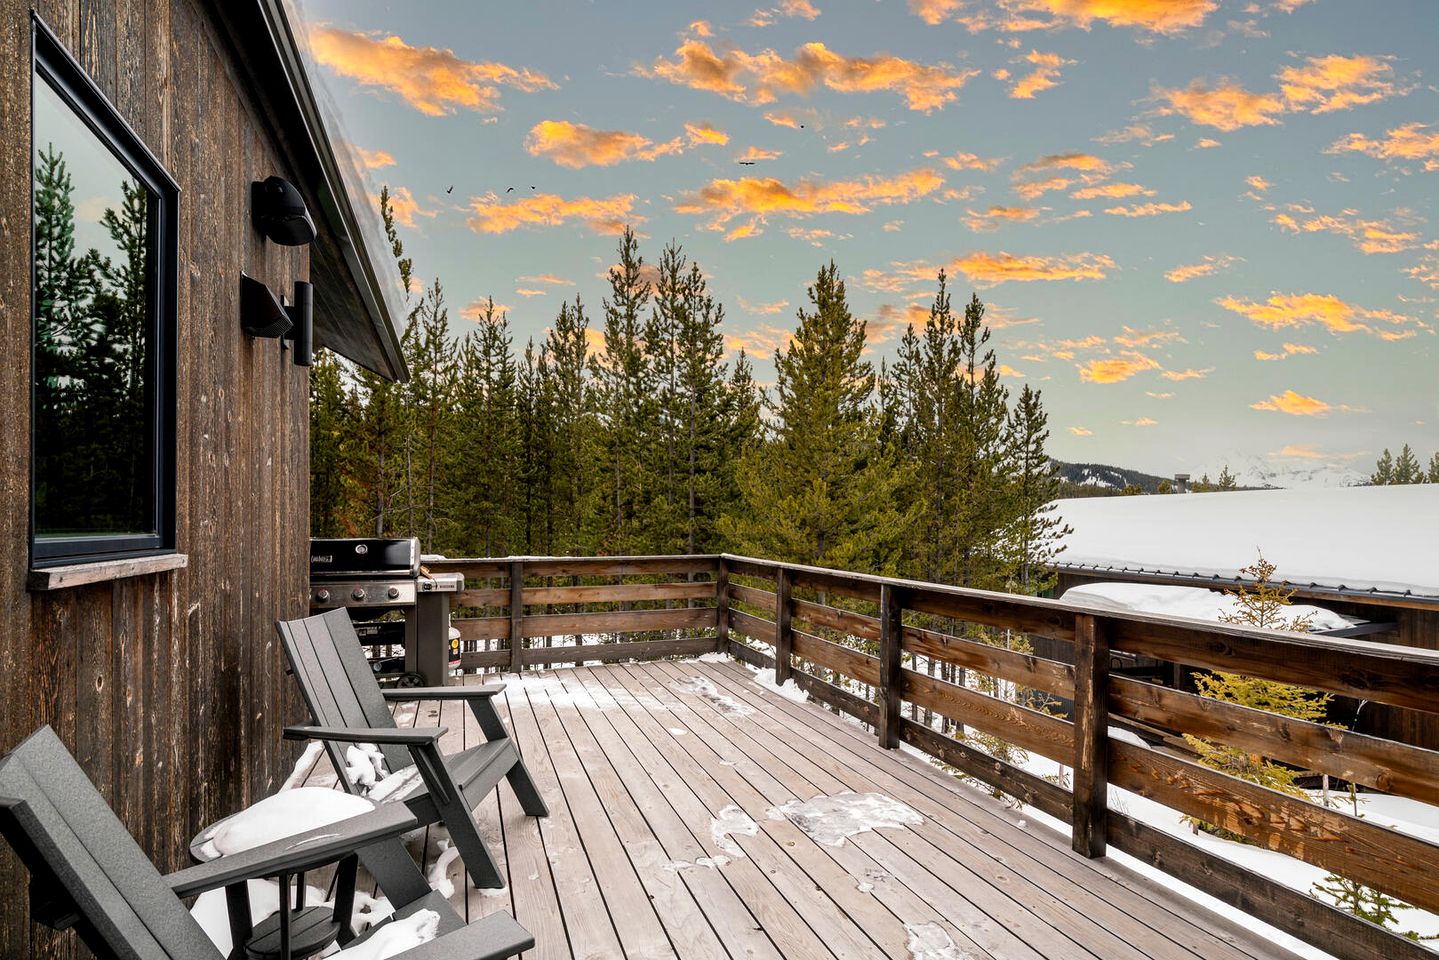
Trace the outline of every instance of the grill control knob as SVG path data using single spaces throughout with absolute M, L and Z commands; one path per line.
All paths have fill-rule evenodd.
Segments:
M 315 591 L 315 599 L 319 604 L 328 603 L 331 595 L 328 589 L 322 588 Z
M 388 597 L 391 599 L 397 599 L 400 595 L 400 590 L 397 586 L 391 585 L 387 591 Z
M 366 590 L 362 587 L 357 587 L 353 589 L 351 596 L 356 601 L 363 601 L 366 596 Z

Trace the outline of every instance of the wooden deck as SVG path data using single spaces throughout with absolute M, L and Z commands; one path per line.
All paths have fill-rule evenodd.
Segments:
M 1106 860 L 1088 861 L 1071 852 L 1067 837 L 1025 822 L 1021 815 L 914 756 L 879 748 L 871 734 L 812 704 L 796 703 L 760 687 L 738 662 L 672 661 L 561 669 L 512 677 L 500 708 L 553 814 L 543 821 L 525 818 L 505 783 L 478 813 L 510 880 L 506 890 L 480 892 L 469 886 L 458 861 L 448 867 L 457 909 L 471 921 L 495 910 L 510 910 L 538 939 L 529 957 L 549 960 L 628 958 L 910 958 L 911 931 L 942 928 L 958 949 L 917 954 L 926 959 L 1256 960 L 1294 956 Z M 859 834 L 838 847 L 818 843 L 788 820 L 766 817 L 773 806 L 846 791 L 880 793 L 909 805 L 924 817 L 920 825 Z M 448 751 L 480 736 L 462 703 L 403 705 L 396 716 L 403 723 L 449 726 Z M 714 816 L 729 805 L 738 805 L 758 826 L 758 833 L 732 837 L 745 854 L 718 866 L 697 865 L 721 853 L 710 834 Z M 693 691 L 686 679 L 704 677 L 740 710 Z M 332 782 L 328 765 L 321 761 L 308 782 Z M 426 838 L 426 871 L 439 851 Z

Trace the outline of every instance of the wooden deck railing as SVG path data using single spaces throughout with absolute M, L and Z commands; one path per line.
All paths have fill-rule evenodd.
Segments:
M 1128 654 L 1279 681 L 1415 710 L 1439 712 L 1439 651 L 1112 612 L 1053 601 L 724 555 L 716 557 L 554 558 L 448 561 L 430 567 L 463 572 L 473 585 L 458 602 L 485 615 L 455 621 L 463 638 L 493 647 L 462 654 L 462 666 L 483 669 L 685 655 L 722 649 L 753 665 L 774 668 L 777 682 L 792 679 L 813 698 L 873 726 L 881 744 L 892 748 L 902 742 L 1072 825 L 1072 847 L 1085 857 L 1101 856 L 1110 845 L 1344 960 L 1434 960 L 1432 951 L 1109 807 L 1111 784 L 1427 910 L 1439 912 L 1439 844 L 1211 770 L 1179 750 L 1148 749 L 1109 735 L 1111 721 L 1132 721 L 1229 745 L 1351 783 L 1439 805 L 1439 752 L 1312 722 L 1286 718 L 1111 673 L 1111 654 Z M 921 721 L 937 716 L 1071 767 L 1070 787 L 1032 774 Z M 964 637 L 968 623 L 1072 644 L 1072 665 Z M 1072 703 L 1069 718 L 981 692 L 963 680 L 966 671 Z M 615 642 L 538 646 L 529 640 L 594 635 L 643 637 Z

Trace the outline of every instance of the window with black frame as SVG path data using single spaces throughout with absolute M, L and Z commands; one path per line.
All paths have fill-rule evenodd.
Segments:
M 161 553 L 174 549 L 174 464 L 175 218 L 179 191 L 170 177 L 43 25 L 36 21 L 34 45 L 32 191 L 33 231 L 32 562 L 37 566 Z

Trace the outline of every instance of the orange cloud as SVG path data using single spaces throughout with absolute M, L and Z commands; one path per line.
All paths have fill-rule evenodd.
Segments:
M 1428 329 L 1426 324 L 1411 317 L 1388 310 L 1370 310 L 1350 304 L 1332 295 L 1309 294 L 1288 295 L 1275 293 L 1262 303 L 1230 296 L 1220 298 L 1215 301 L 1217 305 L 1246 317 L 1259 326 L 1275 330 L 1304 327 L 1311 325 L 1321 326 L 1332 333 L 1365 332 L 1387 339 L 1405 339 L 1414 335 L 1415 329 Z
M 1023 199 L 1030 200 L 1049 192 L 1064 190 L 1073 185 L 1074 180 L 1066 177 L 1052 177 L 1046 179 L 1026 181 L 1015 185 L 1014 192 Z
M 1318 416 L 1327 414 L 1332 408 L 1330 404 L 1316 398 L 1300 394 L 1290 388 L 1279 394 L 1272 395 L 1266 400 L 1250 404 L 1251 409 L 1284 413 L 1297 416 Z
M 1192 209 L 1191 203 L 1187 201 L 1182 201 L 1176 204 L 1163 202 L 1110 207 L 1103 210 L 1107 214 L 1133 218 L 1154 216 L 1165 213 L 1180 212 L 1186 212 Z
M 737 302 L 741 309 L 748 313 L 763 315 L 775 315 L 784 311 L 789 305 L 789 301 L 783 299 L 769 303 L 751 304 L 742 297 L 738 297 Z
M 1311 215 L 1300 219 L 1290 213 L 1278 212 L 1271 218 L 1273 222 L 1288 232 L 1305 233 L 1327 232 L 1348 238 L 1360 252 L 1368 254 L 1400 253 L 1418 246 L 1423 238 L 1416 232 L 1403 230 L 1386 220 L 1360 218 L 1355 210 L 1345 210 L 1339 215 Z M 1289 210 L 1300 215 L 1313 213 L 1312 208 L 1299 205 L 1290 205 Z
M 684 126 L 688 140 L 691 145 L 709 144 L 722 146 L 729 144 L 729 135 L 707 122 L 690 123 L 686 122 Z
M 1184 338 L 1178 331 L 1169 329 L 1141 331 L 1133 329 L 1127 325 L 1122 325 L 1123 333 L 1113 337 L 1114 342 L 1122 346 L 1131 347 L 1144 347 L 1159 344 L 1178 342 L 1185 342 Z
M 910 11 L 930 25 L 937 25 L 948 19 L 963 6 L 964 0 L 908 0 L 908 6 Z
M 1122 421 L 1122 424 L 1137 427 L 1147 427 L 1157 425 L 1158 422 L 1146 416 L 1130 421 Z
M 1038 217 L 1046 208 L 1003 206 L 992 206 L 983 212 L 969 210 L 963 221 L 968 228 L 976 232 L 988 232 L 996 230 L 1003 222 L 1029 222 Z
M 453 113 L 458 107 L 486 113 L 499 110 L 500 85 L 527 92 L 556 88 L 554 83 L 541 73 L 493 62 L 475 62 L 462 59 L 451 50 L 425 46 L 411 46 L 397 36 L 378 37 L 370 34 L 343 31 L 321 26 L 310 31 L 307 38 L 315 61 L 341 75 L 365 85 L 389 90 L 420 112 L 434 117 Z
M 1382 139 L 1372 139 L 1360 133 L 1351 133 L 1329 147 L 1326 153 L 1357 152 L 1388 161 L 1402 160 L 1415 161 L 1424 161 L 1424 170 L 1429 171 L 1439 170 L 1439 129 L 1429 133 L 1430 128 L 1425 124 L 1414 122 L 1388 130 Z
M 1214 368 L 1199 369 L 1189 368 L 1184 370 L 1165 370 L 1160 373 L 1165 379 L 1178 382 L 1194 379 L 1204 379 Z
M 1201 138 L 1195 145 L 1196 149 L 1212 149 L 1222 146 L 1221 142 L 1211 138 Z
M 1312 355 L 1318 353 L 1317 348 L 1308 345 L 1289 343 L 1287 342 L 1283 344 L 1280 352 L 1274 353 L 1256 349 L 1254 353 L 1255 360 L 1266 361 L 1280 361 L 1296 355 Z
M 1161 115 L 1183 115 L 1195 124 L 1211 126 L 1227 132 L 1248 126 L 1275 125 L 1284 113 L 1303 112 L 1319 114 L 1348 109 L 1407 92 L 1394 82 L 1392 67 L 1385 59 L 1361 55 L 1349 57 L 1333 55 L 1322 57 L 1308 57 L 1303 64 L 1284 67 L 1275 77 L 1280 89 L 1272 93 L 1251 92 L 1232 80 L 1226 79 L 1213 86 L 1197 79 L 1186 89 L 1157 89 L 1156 98 L 1166 102 L 1156 110 Z
M 528 298 L 547 295 L 548 291 L 542 289 L 517 287 L 514 292 L 520 296 Z
M 782 155 L 782 151 L 765 149 L 754 146 L 750 146 L 745 151 L 736 158 L 736 162 L 749 162 L 766 161 L 776 159 Z
M 395 221 L 408 227 L 412 228 L 416 227 L 415 216 L 422 216 L 428 218 L 433 218 L 438 214 L 438 210 L 427 210 L 421 207 L 408 188 L 401 186 L 390 190 L 390 205 Z
M 493 194 L 472 198 L 470 202 L 471 215 L 466 222 L 474 231 L 487 234 L 503 234 L 527 227 L 549 227 L 560 226 L 570 221 L 579 221 L 596 233 L 619 234 L 626 224 L 642 223 L 645 218 L 633 212 L 634 194 L 622 194 L 605 198 L 577 197 L 569 200 L 554 194 L 536 193 L 508 202 Z
M 574 282 L 565 278 L 553 274 L 544 273 L 536 275 L 522 276 L 517 278 L 517 282 L 541 285 L 558 286 L 574 286 Z
M 1148 124 L 1136 123 L 1120 129 L 1109 132 L 1093 139 L 1095 142 L 1105 145 L 1114 145 L 1130 142 L 1137 142 L 1146 148 L 1162 142 L 1166 142 L 1174 139 L 1175 135 L 1171 133 L 1156 134 Z
M 1350 57 L 1332 55 L 1310 59 L 1302 66 L 1286 66 L 1278 75 L 1281 91 L 1291 110 L 1319 114 L 1347 109 L 1381 100 L 1396 94 L 1398 89 L 1392 79 L 1393 69 L 1384 59 L 1362 55 Z
M 726 240 L 757 234 L 770 215 L 795 217 L 824 213 L 862 214 L 878 206 L 911 203 L 934 192 L 943 185 L 943 178 L 932 169 L 921 168 L 891 177 L 874 176 L 848 181 L 800 180 L 789 186 L 776 178 L 715 179 L 696 191 L 682 195 L 675 207 L 676 212 L 707 217 L 706 230 L 729 230 Z M 747 218 L 738 227 L 730 225 L 740 218 Z
M 394 165 L 396 161 L 393 155 L 383 150 L 376 149 L 372 150 L 363 147 L 355 146 L 354 149 L 361 164 L 368 169 L 377 169 Z
M 961 152 L 941 159 L 944 164 L 954 170 L 976 170 L 986 172 L 991 171 L 1004 162 L 998 158 L 986 159 L 972 153 Z
M 1161 365 L 1154 359 L 1135 351 L 1124 351 L 1118 356 L 1094 359 L 1077 367 L 1081 380 L 1101 384 L 1110 384 L 1124 381 L 1142 372 L 1161 369 Z
M 544 157 L 562 167 L 608 166 L 631 160 L 653 161 L 660 156 L 678 153 L 684 148 L 679 137 L 660 145 L 637 133 L 599 130 L 583 124 L 564 121 L 544 120 L 532 127 L 524 146 L 531 155 Z
M 1278 116 L 1285 112 L 1285 104 L 1279 96 L 1249 92 L 1235 82 L 1226 79 L 1213 87 L 1197 79 L 1186 89 L 1160 89 L 1156 94 L 1168 103 L 1156 110 L 1161 116 L 1180 115 L 1187 117 L 1191 123 L 1210 126 L 1228 133 L 1246 126 L 1279 124 Z
M 1068 256 L 1016 256 L 1005 252 L 995 253 L 979 252 L 956 258 L 951 265 L 952 269 L 962 272 L 978 286 L 991 286 L 1010 281 L 1022 282 L 1068 280 L 1103 280 L 1106 276 L 1106 271 L 1115 268 L 1114 262 L 1109 256 L 1086 253 Z
M 994 29 L 1007 32 L 1023 32 L 1071 27 L 1090 30 L 1096 21 L 1115 27 L 1126 27 L 1167 35 L 1177 34 L 1202 24 L 1206 16 L 1218 7 L 1216 0 L 996 0 L 992 8 L 986 7 L 977 13 L 953 17 L 973 32 Z M 965 7 L 955 0 L 910 0 L 910 10 L 933 25 L 951 17 Z
M 1068 429 L 1071 434 L 1078 437 L 1089 437 L 1093 435 L 1091 430 L 1088 429 L 1081 426 L 1071 426 Z
M 1113 168 L 1110 163 L 1095 155 L 1082 152 L 1071 152 L 1059 154 L 1046 155 L 1021 167 L 1016 172 L 1016 177 L 1033 172 L 1048 170 L 1073 170 L 1085 173 L 1108 174 Z
M 680 45 L 673 60 L 657 59 L 651 67 L 636 66 L 635 73 L 722 95 L 736 101 L 755 104 L 771 104 L 779 94 L 807 95 L 820 86 L 843 93 L 893 92 L 903 97 L 910 110 L 929 112 L 957 99 L 958 91 L 980 71 L 919 63 L 894 56 L 852 57 L 836 53 L 818 41 L 803 45 L 789 60 L 771 49 L 752 54 L 736 48 L 717 51 L 704 41 L 690 38 Z
M 1165 279 L 1172 283 L 1182 283 L 1196 278 L 1212 275 L 1218 271 L 1226 269 L 1241 259 L 1230 255 L 1220 255 L 1216 256 L 1205 256 L 1202 263 L 1178 266 L 1165 273 Z
M 1082 200 L 1101 198 L 1110 199 L 1116 199 L 1139 195 L 1144 196 L 1154 196 L 1157 191 L 1132 183 L 1115 182 L 1087 187 L 1076 191 L 1071 194 L 1072 198 Z
M 747 332 L 725 333 L 725 347 L 732 352 L 743 350 L 749 354 L 762 357 L 775 355 L 788 348 L 793 339 L 793 330 L 771 325 L 763 325 Z
M 801 116 L 792 112 L 778 111 L 769 111 L 762 115 L 764 119 L 772 124 L 793 129 L 798 129 L 804 126 Z
M 1066 59 L 1056 54 L 1047 54 L 1033 50 L 1023 59 L 1035 67 L 1030 73 L 1019 79 L 1010 87 L 1009 96 L 1016 99 L 1033 99 L 1037 93 L 1057 86 L 1063 67 L 1074 64 L 1076 61 Z
M 1439 255 L 1424 256 L 1416 265 L 1402 270 L 1405 274 L 1439 291 Z

